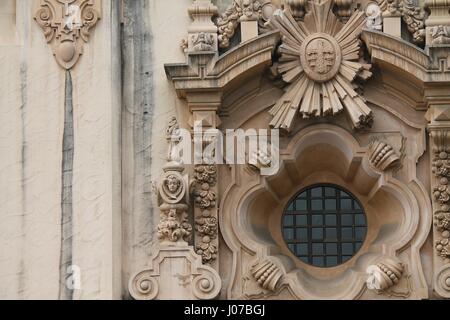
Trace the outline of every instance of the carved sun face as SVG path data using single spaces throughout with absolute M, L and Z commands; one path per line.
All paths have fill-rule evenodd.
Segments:
M 334 15 L 331 8 L 333 1 L 327 0 L 320 2 L 311 0 L 308 12 L 303 22 L 296 22 L 288 6 L 283 10 L 277 10 L 269 22 L 270 27 L 279 30 L 282 36 L 282 44 L 279 49 L 281 56 L 279 60 L 278 69 L 287 85 L 285 94 L 270 111 L 274 118 L 271 123 L 271 127 L 290 131 L 293 125 L 295 115 L 298 114 L 304 118 L 318 117 L 337 114 L 345 109 L 355 128 L 362 128 L 372 125 L 372 113 L 362 97 L 355 91 L 354 80 L 358 78 L 365 80 L 371 76 L 371 65 L 360 61 L 360 43 L 359 36 L 365 24 L 365 16 L 363 12 L 356 11 L 350 18 L 346 24 L 341 23 Z

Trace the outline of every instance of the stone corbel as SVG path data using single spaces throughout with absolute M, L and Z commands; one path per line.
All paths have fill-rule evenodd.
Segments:
M 444 298 L 450 298 L 450 105 L 435 105 L 431 104 L 428 114 L 430 122 L 429 129 L 430 139 L 432 171 L 432 199 L 434 216 L 433 233 L 433 237 L 435 245 L 434 264 L 434 291 L 440 296 Z
M 137 300 L 190 299 L 215 299 L 221 290 L 221 279 L 215 270 L 202 264 L 202 256 L 195 254 L 193 247 L 188 244 L 193 230 L 188 218 L 189 198 L 189 182 L 187 177 L 183 175 L 185 169 L 182 159 L 182 151 L 179 146 L 183 138 L 176 118 L 171 118 L 166 131 L 166 137 L 169 144 L 169 150 L 166 164 L 163 168 L 163 173 L 157 186 L 159 207 L 161 214 L 161 219 L 157 229 L 159 243 L 151 260 L 149 268 L 139 272 L 130 279 L 129 286 L 129 291 L 132 297 Z
M 101 17 L 101 0 L 40 0 L 38 8 L 34 18 L 44 32 L 45 37 L 52 50 L 58 64 L 66 70 L 73 68 L 83 53 L 83 44 L 88 42 L 91 32 Z

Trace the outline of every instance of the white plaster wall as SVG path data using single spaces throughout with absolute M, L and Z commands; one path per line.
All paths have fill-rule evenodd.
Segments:
M 63 128 L 64 73 L 57 67 L 39 29 L 35 27 L 31 18 L 32 8 L 28 0 L 17 0 L 17 26 L 20 36 L 17 46 L 0 46 L 0 220 L 0 298 L 15 299 L 31 299 L 35 298 L 54 299 L 58 297 L 59 279 L 60 220 L 61 162 L 61 143 Z
M 43 33 L 33 19 L 37 1 L 18 0 L 16 10 L 18 38 L 17 45 L 0 45 L 0 256 L 0 299 L 58 299 L 60 287 L 59 271 L 61 246 L 61 186 L 62 142 L 64 127 L 64 107 L 65 71 L 58 66 L 44 38 Z M 120 242 L 121 238 L 120 211 L 120 52 L 118 45 L 118 1 L 104 1 L 102 13 L 103 18 L 94 31 L 81 59 L 73 71 L 73 86 L 75 137 L 75 146 L 73 198 L 74 225 L 73 232 L 73 263 L 81 268 L 81 290 L 76 290 L 74 299 L 112 299 L 121 297 L 120 276 Z

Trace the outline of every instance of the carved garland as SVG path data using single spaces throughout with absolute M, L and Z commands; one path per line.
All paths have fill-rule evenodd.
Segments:
M 101 4 L 101 0 L 40 0 L 39 8 L 34 17 L 36 21 L 43 30 L 46 40 L 51 46 L 55 57 L 59 65 L 68 70 L 72 68 L 77 62 L 83 53 L 83 42 L 87 43 L 90 36 L 91 29 L 96 25 L 100 18 Z
M 434 144 L 433 153 L 432 170 L 437 184 L 434 186 L 433 195 L 437 207 L 434 214 L 435 220 L 435 226 L 441 237 L 436 242 L 436 249 L 438 253 L 446 262 L 450 262 L 450 187 L 449 183 L 450 173 L 450 149 L 448 146 L 450 135 L 449 131 L 443 130 L 435 130 L 430 134 Z
M 217 182 L 217 167 L 214 165 L 197 165 L 194 170 L 195 187 L 194 192 L 195 200 L 195 204 L 201 211 L 201 215 L 195 219 L 195 229 L 197 232 L 197 236 L 200 241 L 196 246 L 196 253 L 202 256 L 203 263 L 211 264 L 217 257 L 218 248 L 215 244 L 215 240 L 217 239 L 218 227 L 218 221 L 213 213 L 216 209 L 217 196 L 214 188 Z

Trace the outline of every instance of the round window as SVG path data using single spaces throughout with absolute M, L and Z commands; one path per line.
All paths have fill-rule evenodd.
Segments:
M 334 267 L 350 260 L 361 248 L 367 233 L 367 222 L 364 210 L 360 202 L 349 192 L 337 186 L 331 185 L 315 185 L 300 192 L 290 201 L 283 215 L 282 224 L 283 237 L 292 253 L 305 263 L 318 267 Z

